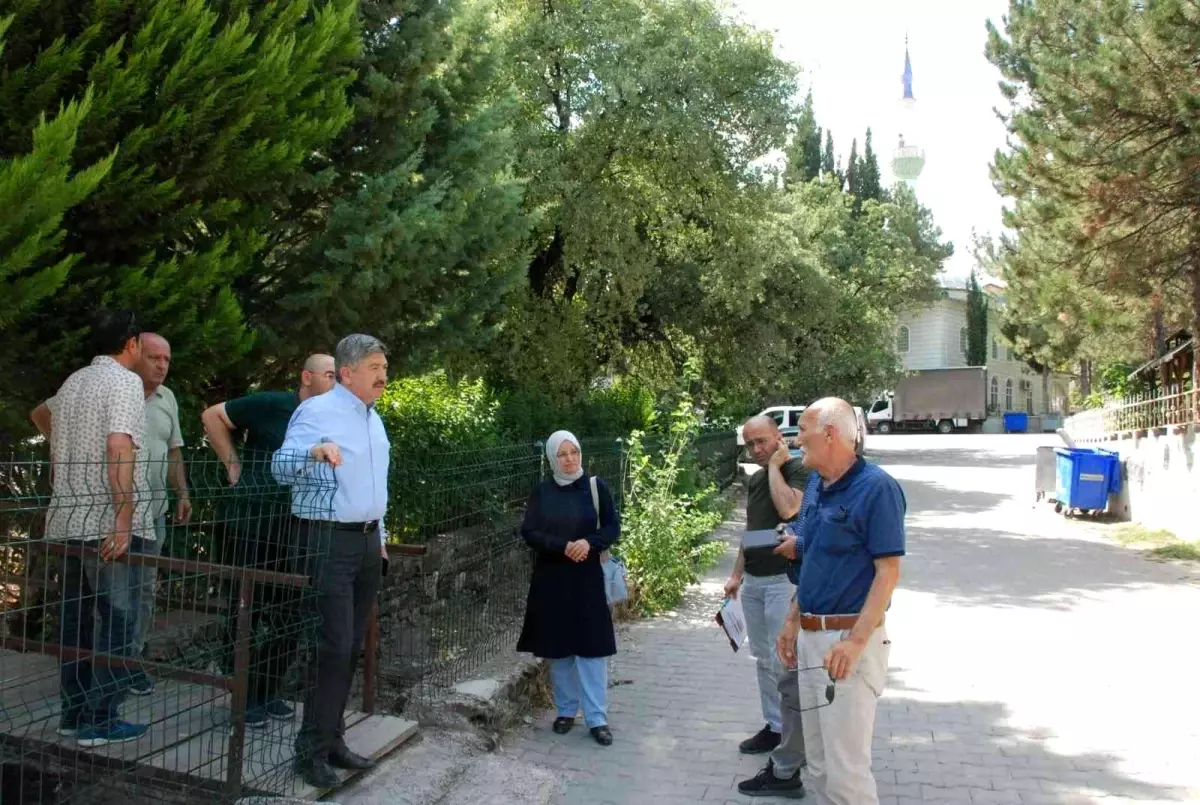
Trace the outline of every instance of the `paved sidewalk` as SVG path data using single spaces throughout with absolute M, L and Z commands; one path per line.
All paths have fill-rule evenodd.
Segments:
M 1195 613 L 1200 612 L 1200 587 L 1195 569 L 1155 562 L 1101 540 L 1092 526 L 1056 518 L 1048 508 L 1031 509 L 1031 449 L 1019 441 L 969 442 L 941 436 L 932 450 L 907 437 L 876 438 L 875 456 L 903 482 L 909 502 L 909 554 L 889 618 L 891 672 L 875 731 L 875 767 L 883 805 L 910 805 L 921 802 L 1107 805 L 1200 801 L 1200 708 Z M 675 613 L 624 628 L 614 668 L 610 715 L 616 743 L 599 748 L 581 726 L 565 737 L 550 732 L 551 713 L 540 714 L 532 728 L 508 741 L 503 751 L 562 777 L 562 805 L 769 802 L 739 796 L 734 783 L 755 773 L 764 760 L 738 755 L 736 743 L 761 727 L 751 658 L 731 652 L 712 619 L 734 556 L 732 549 Z M 726 523 L 719 535 L 734 540 L 740 524 Z

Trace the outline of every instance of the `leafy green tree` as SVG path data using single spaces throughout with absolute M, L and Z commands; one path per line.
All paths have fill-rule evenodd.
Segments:
M 527 240 L 531 253 L 522 286 L 509 296 L 498 342 L 482 356 L 487 372 L 501 390 L 524 384 L 579 396 L 592 379 L 615 367 L 637 344 L 660 339 L 672 322 L 648 308 L 658 286 L 674 273 L 704 265 L 748 187 L 760 181 L 754 161 L 784 144 L 795 92 L 794 69 L 776 57 L 766 34 L 731 21 L 712 0 L 614 0 L 607 2 L 518 0 L 505 6 L 501 21 L 511 80 L 519 91 L 523 122 L 518 134 L 521 174 L 528 177 L 526 206 L 542 214 Z
M 821 172 L 822 176 L 833 176 L 838 172 L 837 167 L 833 140 L 831 131 L 826 129 L 824 146 L 822 151 L 821 164 Z
M 272 3 L 207 0 L 97 0 L 90 2 L 15 0 L 5 5 L 12 16 L 0 62 L 0 159 L 7 164 L 27 153 L 43 118 L 57 110 L 75 127 L 73 163 L 83 166 L 111 165 L 103 182 L 93 183 L 100 171 L 83 173 L 54 251 L 71 259 L 54 292 L 26 316 L 20 330 L 6 334 L 0 400 L 20 412 L 52 393 L 61 379 L 87 357 L 81 349 L 82 323 L 97 305 L 126 306 L 173 341 L 176 366 L 171 384 L 195 392 L 227 369 L 253 343 L 233 288 L 251 272 L 281 203 L 303 175 L 307 165 L 352 117 L 343 92 L 352 77 L 347 63 L 359 49 L 353 0 L 288 0 Z M 28 191 L 47 202 L 63 195 L 62 170 L 49 170 Z M 95 184 L 85 197 L 77 192 L 87 183 Z

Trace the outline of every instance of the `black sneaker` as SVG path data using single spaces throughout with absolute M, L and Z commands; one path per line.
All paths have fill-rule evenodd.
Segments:
M 148 676 L 143 673 L 139 673 L 133 680 L 130 685 L 128 691 L 133 695 L 141 697 L 152 695 L 155 690 L 155 684 Z
M 798 769 L 790 778 L 779 778 L 775 776 L 774 771 L 773 761 L 769 760 L 767 766 L 760 771 L 755 777 L 738 783 L 738 791 L 746 796 L 774 796 L 797 799 L 803 798 L 805 793 Z
M 265 707 L 266 715 L 272 719 L 285 721 L 294 718 L 295 714 L 295 709 L 282 699 L 276 699 L 269 702 Z
M 258 729 L 265 727 L 268 722 L 268 715 L 265 707 L 260 706 L 248 708 L 245 714 L 245 726 L 249 728 Z
M 739 745 L 739 751 L 743 754 L 763 754 L 774 750 L 781 743 L 781 734 L 772 730 L 768 724 L 756 734 Z

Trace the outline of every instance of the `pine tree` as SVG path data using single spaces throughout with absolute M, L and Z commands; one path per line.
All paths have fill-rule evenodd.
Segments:
M 986 366 L 988 358 L 988 300 L 978 282 L 976 272 L 972 270 L 968 280 L 967 295 L 967 363 L 971 366 Z
M 397 371 L 426 369 L 439 353 L 477 350 L 523 266 L 522 242 L 531 223 L 522 208 L 523 184 L 514 174 L 513 98 L 495 89 L 503 55 L 489 34 L 490 5 L 456 0 L 361 0 L 359 7 L 365 50 L 355 66 L 359 76 L 349 92 L 357 117 L 330 149 L 328 182 L 319 194 L 298 199 L 306 207 L 291 217 L 318 224 L 292 249 L 274 250 L 265 268 L 271 275 L 300 279 L 246 295 L 252 321 L 271 334 L 263 348 L 270 354 L 300 358 L 315 344 L 333 345 L 347 331 L 367 330 L 389 344 Z
M 0 63 L 0 161 L 30 152 L 30 138 L 43 116 L 90 97 L 86 115 L 79 115 L 72 162 L 93 167 L 113 159 L 107 176 L 69 210 L 57 251 L 74 257 L 64 283 L 27 317 L 0 357 L 0 400 L 22 412 L 53 392 L 63 377 L 88 357 L 82 348 L 82 323 L 98 304 L 135 309 L 144 325 L 162 331 L 172 342 L 176 367 L 171 380 L 177 391 L 197 391 L 225 372 L 252 342 L 234 292 L 235 285 L 260 286 L 273 279 L 251 275 L 255 259 L 277 221 L 276 210 L 308 164 L 352 117 L 344 95 L 351 76 L 345 64 L 358 52 L 353 0 L 287 0 L 267 4 L 230 0 L 150 0 L 133 4 L 115 0 L 18 2 Z M 61 174 L 50 170 L 30 192 L 61 193 Z
M 1013 1 L 1002 32 L 989 23 L 988 57 L 1004 74 L 1004 93 L 1014 104 L 1006 120 L 1012 148 L 998 155 L 992 170 L 999 190 L 1016 201 L 1005 223 L 1018 234 L 1013 253 L 1030 265 L 1042 255 L 1041 269 L 1061 272 L 1072 288 L 1094 290 L 1122 310 L 1161 291 L 1165 299 L 1186 299 L 1193 331 L 1200 332 L 1200 232 L 1193 223 L 1196 204 L 1195 155 L 1200 152 L 1200 112 L 1195 89 L 1195 54 L 1200 48 L 1200 7 L 1175 0 L 1133 4 L 1120 0 L 1082 4 L 1061 0 L 1033 3 Z M 1193 383 L 1195 416 L 1200 416 L 1200 384 Z M 1200 350 L 1196 350 L 1192 376 L 1200 376 Z

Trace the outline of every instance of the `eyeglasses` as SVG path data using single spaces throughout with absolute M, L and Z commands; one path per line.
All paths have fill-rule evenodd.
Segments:
M 836 681 L 830 674 L 829 682 L 825 687 L 825 703 L 815 705 L 811 707 L 798 708 L 786 705 L 790 712 L 800 713 L 811 711 L 832 705 L 835 699 L 836 687 Z M 822 666 L 813 666 L 795 669 L 795 673 L 815 671 L 824 671 L 828 673 L 827 669 Z

